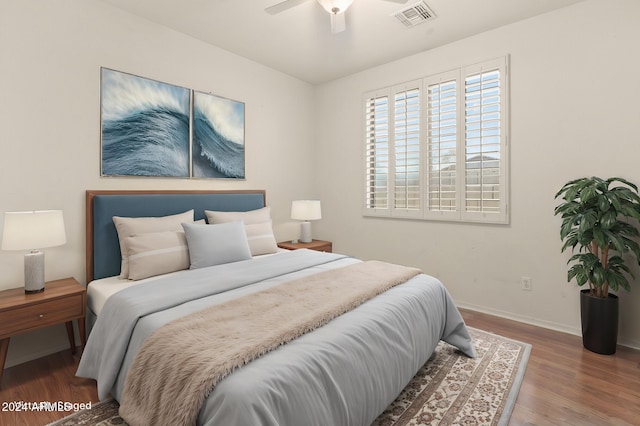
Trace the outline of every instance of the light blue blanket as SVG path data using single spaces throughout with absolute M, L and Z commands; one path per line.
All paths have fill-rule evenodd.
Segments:
M 397 395 L 429 357 L 440 339 L 450 342 L 471 357 L 475 352 L 463 322 L 448 293 L 439 281 L 426 275 L 419 275 L 408 282 L 386 292 L 324 326 L 252 362 L 220 382 L 201 410 L 197 424 L 281 424 L 337 424 L 369 424 Z M 119 400 L 129 366 L 145 339 L 157 328 L 172 320 L 212 305 L 273 286 L 285 281 L 320 271 L 352 264 L 357 260 L 338 255 L 304 250 L 181 273 L 124 290 L 111 297 L 104 307 L 89 338 L 77 374 L 96 379 L 101 400 L 110 393 Z M 202 348 L 213 352 L 216 348 Z

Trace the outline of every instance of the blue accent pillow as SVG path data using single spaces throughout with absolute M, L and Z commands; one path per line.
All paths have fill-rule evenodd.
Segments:
M 190 264 L 190 269 L 195 269 L 227 263 L 250 259 L 252 258 L 243 221 L 235 221 L 221 224 L 209 225 L 186 223 L 182 223 L 186 238 L 189 250 Z

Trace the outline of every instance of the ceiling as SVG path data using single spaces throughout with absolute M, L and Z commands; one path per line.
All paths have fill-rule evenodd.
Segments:
M 355 0 L 346 13 L 346 31 L 336 34 L 331 33 L 329 16 L 316 0 L 310 0 L 275 15 L 268 14 L 263 10 L 281 0 L 100 0 L 111 5 L 211 44 L 313 84 L 319 84 L 492 29 L 576 3 L 583 0 L 424 0 L 437 17 L 408 29 L 391 14 L 418 1 L 410 0 L 404 5 L 384 0 Z

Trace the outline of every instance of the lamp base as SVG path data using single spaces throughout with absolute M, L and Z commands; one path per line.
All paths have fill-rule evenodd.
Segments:
M 309 221 L 305 221 L 301 223 L 301 231 L 299 241 L 303 243 L 308 243 L 312 242 L 311 233 L 311 224 Z
M 44 253 L 38 250 L 34 250 L 25 255 L 24 263 L 25 281 L 25 293 L 29 294 L 34 293 L 38 293 L 44 291 L 45 284 L 44 279 Z

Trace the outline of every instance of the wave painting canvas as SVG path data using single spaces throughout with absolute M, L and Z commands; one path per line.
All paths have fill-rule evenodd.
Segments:
M 189 177 L 189 128 L 190 90 L 180 87 L 108 69 L 101 68 L 101 108 L 102 176 L 136 176 Z
M 245 131 L 245 108 L 244 103 L 205 93 L 194 91 L 193 112 L 193 120 L 192 173 L 193 177 L 212 178 L 226 178 L 245 179 L 245 148 L 244 143 Z

